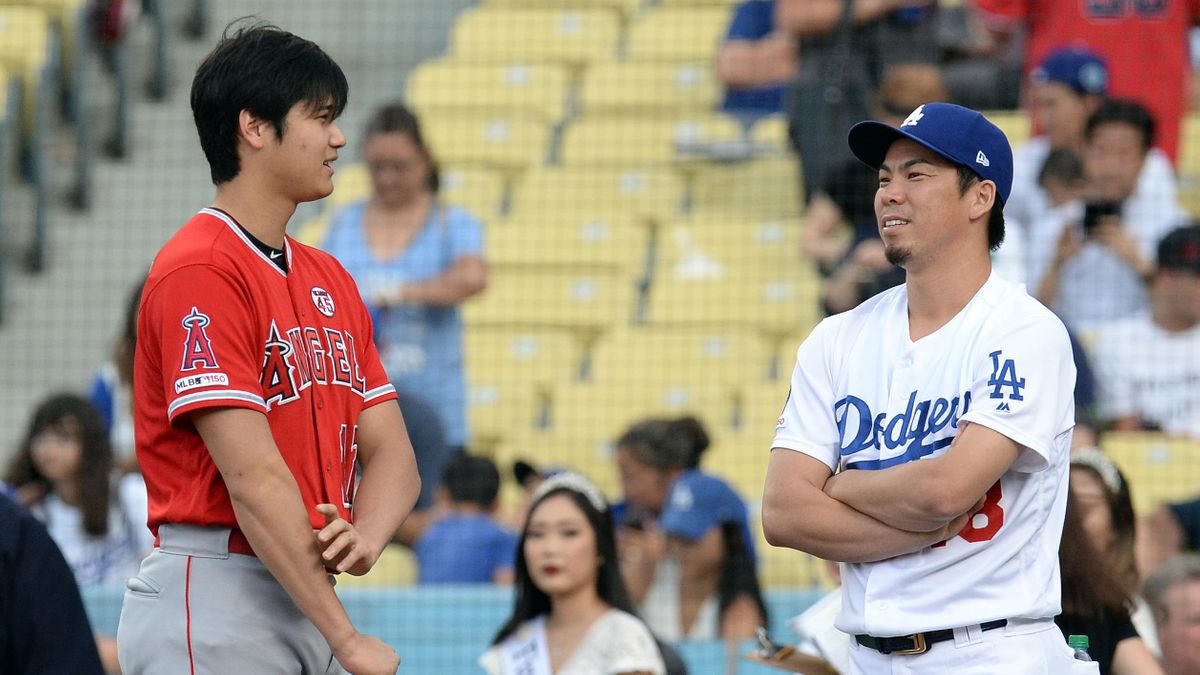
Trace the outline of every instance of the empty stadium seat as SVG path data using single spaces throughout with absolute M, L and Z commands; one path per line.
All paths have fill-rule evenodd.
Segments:
M 720 265 L 720 271 L 730 276 L 760 274 L 767 270 L 777 270 L 807 264 L 799 260 L 799 229 L 803 225 L 796 219 L 755 218 L 734 213 L 724 216 L 705 213 L 694 218 L 672 221 L 661 228 L 658 243 L 658 264 L 664 269 L 685 275 L 689 273 L 688 265 Z M 703 270 L 697 268 L 696 273 L 702 274 Z
M 596 165 L 622 165 L 704 160 L 710 149 L 721 144 L 735 144 L 743 142 L 741 126 L 737 121 L 725 115 L 713 113 L 672 119 L 644 118 L 584 118 L 566 126 L 560 159 L 567 164 Z
M 1030 138 L 1031 130 L 1031 122 L 1027 112 L 1023 110 L 993 110 L 991 111 L 983 111 L 984 116 L 991 121 L 1004 132 L 1011 146 L 1015 147 L 1023 143 Z
M 654 324 L 679 325 L 719 325 L 752 327 L 770 335 L 783 335 L 809 328 L 817 322 L 820 283 L 814 271 L 801 268 L 799 262 L 794 270 L 763 270 L 762 274 L 730 276 L 719 264 L 711 264 L 711 260 L 699 259 L 675 270 L 665 270 L 657 273 L 649 292 L 649 306 L 645 320 Z
M 711 63 L 670 63 L 618 62 L 597 64 L 588 69 L 584 76 L 580 97 L 580 108 L 589 116 L 612 115 L 666 115 L 693 114 L 713 110 L 721 95 L 722 91 L 714 75 Z
M 674 382 L 718 383 L 732 390 L 764 381 L 769 373 L 770 355 L 762 337 L 755 332 L 737 328 L 696 328 L 688 329 L 637 327 L 610 332 L 598 340 L 592 351 L 591 378 L 596 382 L 635 386 L 639 383 Z
M 632 216 L 607 216 L 578 213 L 559 214 L 552 211 L 528 211 L 500 221 L 486 230 L 486 249 L 489 262 L 495 266 L 536 267 L 569 270 L 596 269 L 612 271 L 622 278 L 643 278 L 647 265 L 649 233 L 644 224 Z
M 469 325 L 565 327 L 586 333 L 599 332 L 615 325 L 627 323 L 633 315 L 635 290 L 633 280 L 602 272 L 524 271 L 508 269 L 493 271 L 487 291 L 469 300 L 464 306 L 464 316 Z
M 457 62 L 453 60 L 439 60 L 418 65 L 408 79 L 406 100 L 425 117 L 451 112 L 527 114 L 545 123 L 556 124 L 565 117 L 570 74 L 565 66 L 549 63 L 496 65 Z
M 684 181 L 676 172 L 664 167 L 623 167 L 550 166 L 531 169 L 514 188 L 512 207 L 513 215 L 539 212 L 560 214 L 613 214 L 626 213 L 636 217 L 659 221 L 672 217 L 682 208 L 685 192 Z
M 642 6 L 644 0 L 483 0 L 484 6 L 515 8 L 536 8 L 565 10 L 566 9 L 588 9 L 601 8 L 615 10 L 624 18 L 631 16 Z
M 772 115 L 756 120 L 751 129 L 751 137 L 755 142 L 778 151 L 787 151 L 791 148 L 788 132 L 788 119 L 783 115 Z M 793 157 L 792 162 L 796 161 Z
M 543 413 L 544 399 L 532 382 L 513 382 L 503 377 L 487 378 L 476 372 L 468 381 L 467 391 L 469 424 L 472 445 L 492 446 L 505 440 L 527 433 L 537 425 Z
M 801 215 L 802 181 L 798 163 L 793 156 L 783 154 L 744 162 L 725 164 L 705 165 L 698 167 L 692 188 L 692 210 L 697 213 L 726 214 L 759 218 L 795 218 Z
M 630 60 L 647 61 L 681 61 L 711 64 L 731 17 L 728 9 L 719 7 L 664 7 L 648 12 L 631 25 L 626 54 Z
M 517 171 L 545 161 L 550 135 L 550 129 L 543 123 L 516 116 L 455 114 L 434 116 L 424 120 L 424 131 L 434 156 L 446 163 L 475 165 L 506 171 Z
M 538 62 L 562 63 L 574 67 L 613 58 L 620 37 L 621 27 L 618 13 L 608 9 L 538 9 L 483 6 L 462 13 L 452 30 L 451 53 L 453 58 L 487 63 Z
M 1163 503 L 1200 497 L 1200 440 L 1172 439 L 1156 433 L 1109 433 L 1102 436 L 1100 446 L 1121 469 L 1130 484 L 1135 510 L 1140 514 L 1148 514 Z
M 1200 112 L 1192 112 L 1183 119 L 1179 149 L 1178 175 L 1180 188 L 1179 193 L 1181 204 L 1196 218 L 1200 218 Z
M 531 384 L 548 390 L 552 386 L 578 379 L 581 373 L 582 357 L 582 346 L 578 336 L 566 331 L 552 329 L 480 327 L 465 331 L 464 352 L 468 382 L 489 383 Z

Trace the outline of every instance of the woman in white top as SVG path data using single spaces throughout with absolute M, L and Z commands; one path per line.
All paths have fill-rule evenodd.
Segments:
M 74 394 L 58 394 L 45 399 L 35 411 L 21 446 L 9 469 L 5 480 L 17 489 L 19 501 L 44 522 L 49 533 L 63 553 L 81 587 L 121 584 L 136 573 L 142 559 L 152 548 L 153 540 L 147 527 L 147 497 L 141 476 L 133 473 L 116 480 L 114 472 L 114 458 L 106 428 L 98 412 L 85 398 Z M 115 642 L 108 636 L 96 636 L 105 668 L 114 671 L 116 662 Z
M 478 661 L 490 675 L 662 675 L 666 669 L 651 631 L 635 616 L 618 568 L 612 521 L 607 502 L 595 486 L 577 473 L 560 473 L 544 481 L 535 492 L 518 546 L 516 565 L 516 598 L 512 615 L 498 633 L 491 647 Z

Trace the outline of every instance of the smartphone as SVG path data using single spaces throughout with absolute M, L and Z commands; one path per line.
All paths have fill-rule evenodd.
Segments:
M 1085 205 L 1085 209 L 1082 221 L 1082 226 L 1085 236 L 1090 234 L 1101 221 L 1105 218 L 1120 215 L 1121 207 L 1119 202 L 1104 201 L 1102 202 L 1090 202 Z

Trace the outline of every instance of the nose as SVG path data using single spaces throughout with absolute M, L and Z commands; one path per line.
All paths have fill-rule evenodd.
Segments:
M 335 122 L 332 126 L 332 135 L 330 141 L 330 145 L 335 148 L 339 148 L 344 147 L 347 143 L 347 141 L 339 126 Z
M 887 204 L 893 204 L 903 202 L 903 191 L 899 185 L 899 181 L 891 180 L 885 184 L 881 184 L 878 191 L 878 196 L 882 203 Z

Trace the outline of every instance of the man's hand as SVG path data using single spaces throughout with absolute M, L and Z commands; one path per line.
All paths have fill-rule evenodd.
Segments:
M 370 570 L 380 555 L 380 551 L 373 550 L 368 541 L 359 534 L 352 524 L 340 518 L 337 507 L 332 504 L 320 504 L 315 508 L 325 518 L 325 525 L 316 535 L 326 570 L 332 573 L 347 573 L 357 576 L 362 576 Z
M 400 656 L 388 645 L 376 637 L 355 633 L 352 636 L 333 648 L 333 653 L 339 664 L 352 675 L 395 675 L 400 665 Z
M 1123 226 L 1118 218 L 1103 218 L 1094 229 L 1091 236 L 1113 252 L 1140 275 L 1146 277 L 1152 270 L 1153 266 L 1142 257 L 1135 241 L 1127 229 Z

